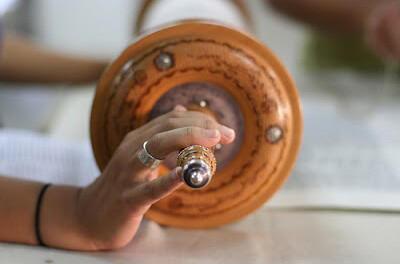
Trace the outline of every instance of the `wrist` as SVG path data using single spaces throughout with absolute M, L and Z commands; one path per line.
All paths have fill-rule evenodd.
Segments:
M 83 229 L 80 224 L 80 220 L 77 213 L 78 198 L 82 189 L 78 187 L 68 186 L 51 186 L 47 191 L 43 198 L 41 211 L 40 214 L 40 225 L 39 227 L 42 239 L 45 245 L 52 247 L 77 250 L 91 250 L 91 246 Z

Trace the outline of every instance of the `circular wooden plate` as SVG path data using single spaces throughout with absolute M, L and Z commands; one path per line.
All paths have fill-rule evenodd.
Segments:
M 197 21 L 185 21 L 146 35 L 127 48 L 107 69 L 99 82 L 93 104 L 91 120 L 91 139 L 96 160 L 100 169 L 104 169 L 116 149 L 126 134 L 146 122 L 150 117 L 152 110 L 162 97 L 174 88 L 193 83 L 203 83 L 216 89 L 222 89 L 232 100 L 242 119 L 241 127 L 242 133 L 239 146 L 235 153 L 223 167 L 218 170 L 211 183 L 205 189 L 195 190 L 183 187 L 151 207 L 146 216 L 155 221 L 165 225 L 186 228 L 203 228 L 219 226 L 241 218 L 257 209 L 279 188 L 290 173 L 297 155 L 302 135 L 302 122 L 300 102 L 296 89 L 287 71 L 269 49 L 249 35 L 221 25 Z M 161 67 L 156 61 L 166 54 L 171 57 L 166 67 Z M 168 170 L 168 166 L 164 165 L 163 170 Z

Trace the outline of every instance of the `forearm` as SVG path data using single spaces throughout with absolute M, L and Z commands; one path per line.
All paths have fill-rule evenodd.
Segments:
M 301 21 L 314 27 L 325 31 L 349 34 L 360 34 L 363 32 L 365 21 L 371 11 L 377 4 L 387 0 L 316 0 L 269 0 L 272 6 L 281 12 L 297 20 Z
M 40 224 L 39 228 L 42 239 L 45 244 L 52 247 L 82 250 L 89 250 L 91 249 L 84 232 L 80 229 L 80 225 L 76 213 L 79 188 L 75 187 L 57 186 L 51 186 L 47 191 L 43 197 L 40 213 Z M 30 244 L 34 245 L 38 244 L 37 238 L 35 232 L 35 213 L 38 196 L 43 184 L 36 182 L 32 182 L 3 177 L 0 177 L 0 241 L 7 242 Z
M 34 217 L 36 200 L 41 186 L 39 183 L 16 180 L 10 178 L 0 177 L 0 241 L 24 243 L 29 244 L 37 244 L 34 231 Z
M 57 83 L 78 84 L 96 82 L 106 66 L 106 62 L 101 60 L 87 59 L 77 57 L 61 55 L 54 52 L 50 52 L 40 48 L 28 40 L 14 35 L 7 35 L 6 33 L 0 51 L 0 81 L 6 81 L 40 83 Z

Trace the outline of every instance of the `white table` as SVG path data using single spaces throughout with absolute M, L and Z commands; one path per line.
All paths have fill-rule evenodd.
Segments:
M 55 263 L 59 264 L 82 263 L 96 264 L 105 263 L 138 263 L 142 264 L 151 263 L 230 263 L 278 263 L 282 264 L 297 263 L 330 263 L 373 264 L 377 263 L 392 264 L 400 264 L 400 214 L 364 212 L 313 210 L 263 209 L 252 215 L 243 221 L 217 229 L 191 231 L 160 227 L 156 223 L 145 222 L 140 231 L 132 243 L 125 248 L 114 252 L 86 253 L 74 252 L 17 245 L 0 244 L 0 263 L 12 264 L 17 263 L 28 264 Z

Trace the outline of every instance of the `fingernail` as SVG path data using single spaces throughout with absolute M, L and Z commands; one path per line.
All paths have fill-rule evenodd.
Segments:
M 220 125 L 220 129 L 223 135 L 229 138 L 233 138 L 235 135 L 235 131 L 232 129 L 223 125 Z
M 176 105 L 174 108 L 174 110 L 179 111 L 186 111 L 187 110 L 184 106 L 180 105 Z
M 158 169 L 157 169 L 150 171 L 146 178 L 146 180 L 150 181 L 156 179 L 158 176 Z
M 184 180 L 182 178 L 182 169 L 181 167 L 177 167 L 175 170 L 175 171 L 174 175 L 173 173 L 174 179 L 179 179 L 180 181 Z
M 210 138 L 218 138 L 220 134 L 218 130 L 214 129 L 209 129 L 205 130 L 205 135 Z

